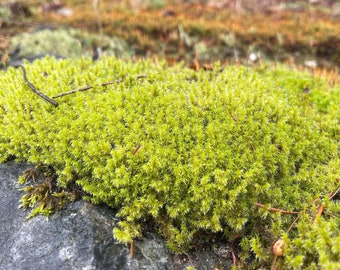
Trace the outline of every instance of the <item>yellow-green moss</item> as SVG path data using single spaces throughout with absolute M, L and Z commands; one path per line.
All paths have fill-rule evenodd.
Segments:
M 21 71 L 11 68 L 0 73 L 0 160 L 4 161 L 11 156 L 34 163 L 52 165 L 58 175 L 58 186 L 65 187 L 74 180 L 88 194 L 87 198 L 95 203 L 103 202 L 117 209 L 122 220 L 121 227 L 114 230 L 115 237 L 124 242 L 128 242 L 141 235 L 144 222 L 149 219 L 153 220 L 174 251 L 183 252 L 204 232 L 222 232 L 230 240 L 236 233 L 242 236 L 241 245 L 243 251 L 239 255 L 244 262 L 255 253 L 257 259 L 253 265 L 269 265 L 271 260 L 270 243 L 286 231 L 296 216 L 279 214 L 257 207 L 256 203 L 292 211 L 308 210 L 314 200 L 336 190 L 339 186 L 340 165 L 339 152 L 339 106 L 340 99 L 339 88 L 330 88 L 324 81 L 280 67 L 273 71 L 233 66 L 225 67 L 221 72 L 218 63 L 214 70 L 197 72 L 178 66 L 167 68 L 164 63 L 124 62 L 109 57 L 93 64 L 89 59 L 58 61 L 46 58 L 26 66 L 28 79 L 49 97 L 92 84 L 93 89 L 58 98 L 59 107 L 55 108 L 33 93 L 23 82 Z M 328 215 L 322 218 L 322 222 L 334 222 L 333 228 L 339 229 L 339 209 L 334 199 L 328 202 Z M 123 82 L 103 87 L 102 83 L 123 78 Z M 299 227 L 288 235 L 293 239 L 302 235 Z M 320 264 L 318 253 L 313 253 L 311 262 Z M 310 210 L 306 215 L 310 217 L 314 214 Z M 147 73 L 147 78 L 136 78 Z M 340 252 L 333 248 L 337 257 Z

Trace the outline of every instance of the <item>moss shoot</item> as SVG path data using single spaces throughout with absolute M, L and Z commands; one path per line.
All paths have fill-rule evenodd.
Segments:
M 0 72 L 0 162 L 14 156 L 18 160 L 53 167 L 57 175 L 56 185 L 61 189 L 75 182 L 87 194 L 85 198 L 95 203 L 104 203 L 116 209 L 121 218 L 120 227 L 114 229 L 114 237 L 126 243 L 141 235 L 146 221 L 152 220 L 160 234 L 166 237 L 170 248 L 176 252 L 184 252 L 206 234 L 223 233 L 226 240 L 233 241 L 240 246 L 239 259 L 245 264 L 251 262 L 253 267 L 268 266 L 272 263 L 271 244 L 282 236 L 286 244 L 284 255 L 277 263 L 293 268 L 318 267 L 326 269 L 330 265 L 339 265 L 340 207 L 336 196 L 329 197 L 340 185 L 340 126 L 340 86 L 331 87 L 323 80 L 281 67 L 273 69 L 227 66 L 222 69 L 218 64 L 210 71 L 194 71 L 179 65 L 169 68 L 164 63 L 136 62 L 124 62 L 110 57 L 94 63 L 87 59 L 58 61 L 52 58 L 46 58 L 25 66 L 28 80 L 49 97 L 90 85 L 94 88 L 57 98 L 59 107 L 53 107 L 31 91 L 24 82 L 21 71 L 13 68 Z M 273 208 L 302 213 L 293 230 L 286 231 L 298 215 L 269 211 Z M 326 210 L 313 222 L 321 202 Z M 114 84 L 104 84 L 116 80 Z

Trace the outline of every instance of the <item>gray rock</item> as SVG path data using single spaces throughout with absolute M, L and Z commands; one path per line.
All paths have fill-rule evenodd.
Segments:
M 27 213 L 18 208 L 20 198 L 22 194 L 18 189 L 17 179 L 28 166 L 27 164 L 19 164 L 12 162 L 0 164 L 0 217 L 1 221 L 0 232 L 0 270 L 49 269 L 115 269 L 119 270 L 130 269 L 172 269 L 172 256 L 163 242 L 154 235 L 146 237 L 144 241 L 140 241 L 136 251 L 136 258 L 130 259 L 128 246 L 117 243 L 112 236 L 112 231 L 118 220 L 112 210 L 105 206 L 96 206 L 84 201 L 75 202 L 66 209 L 51 216 L 48 220 L 43 216 L 39 216 L 26 220 Z
M 230 261 L 222 262 L 220 257 L 208 250 L 180 256 L 175 256 L 167 248 L 166 241 L 153 232 L 146 232 L 143 238 L 134 242 L 135 249 L 133 258 L 130 257 L 129 246 L 120 244 L 113 238 L 112 231 L 118 220 L 113 210 L 103 205 L 94 205 L 84 201 L 77 201 L 65 209 L 52 215 L 48 220 L 43 216 L 37 216 L 28 220 L 26 218 L 27 214 L 18 208 L 22 194 L 20 187 L 17 182 L 18 178 L 29 165 L 12 162 L 0 164 L 0 266 L 0 270 L 42 270 L 49 269 L 68 270 L 72 269 L 95 270 L 109 269 L 126 270 L 144 269 L 151 270 L 169 270 L 186 269 L 190 264 L 199 269 L 213 269 L 218 265 L 226 269 L 231 269 Z
M 17 220 L 25 220 L 25 213 L 17 209 L 19 205 L 19 201 L 22 195 L 22 193 L 18 191 L 18 178 L 24 170 L 28 168 L 28 165 L 9 163 L 5 164 L 0 164 L 0 220 L 1 224 L 0 229 L 0 247 L 5 251 L 7 247 L 6 244 L 10 239 L 12 234 L 20 229 L 21 225 Z M 2 268 L 2 262 L 5 256 L 0 256 L 0 265 Z M 5 254 L 2 251 L 1 254 Z

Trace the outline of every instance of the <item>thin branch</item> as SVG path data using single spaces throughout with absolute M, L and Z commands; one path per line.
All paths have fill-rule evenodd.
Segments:
M 135 155 L 137 153 L 141 146 L 141 144 L 138 144 L 136 148 L 133 150 L 132 154 Z
M 81 92 L 92 89 L 95 86 L 86 86 L 75 90 L 73 90 L 66 92 L 53 96 L 54 99 L 57 98 L 68 95 L 73 94 L 79 92 Z M 117 80 L 109 82 L 102 84 L 100 85 L 102 86 L 106 86 L 110 84 L 119 83 L 124 81 L 122 80 Z
M 238 122 L 238 119 L 237 118 L 233 113 L 229 112 L 230 115 L 235 122 Z
M 35 93 L 47 102 L 48 102 L 53 105 L 53 106 L 58 107 L 58 103 L 44 94 L 40 91 L 29 81 L 28 80 L 26 74 L 26 70 L 23 65 L 17 65 L 14 67 L 18 68 L 18 67 L 22 69 L 23 73 L 23 78 L 26 85 Z
M 93 86 L 89 85 L 91 86 L 86 86 L 78 89 L 66 92 L 58 94 L 58 95 L 53 96 L 54 99 L 64 96 L 72 94 L 79 92 L 81 92 L 89 90 L 93 88 L 95 86 Z M 124 82 L 124 79 L 119 79 L 121 80 L 115 80 L 107 82 L 101 84 L 99 85 L 104 87 L 113 84 Z M 146 75 L 140 75 L 136 77 L 136 79 L 145 78 L 146 78 Z
M 280 209 L 269 207 L 268 210 L 272 212 L 277 212 L 285 214 L 300 214 L 303 212 L 289 211 Z M 259 203 L 256 203 L 256 206 L 263 208 L 268 208 L 264 205 Z
M 333 198 L 340 190 L 340 186 L 334 193 L 330 195 L 329 199 L 333 199 Z
M 300 219 L 301 215 L 297 216 L 299 217 L 296 217 L 290 226 L 287 231 L 288 234 L 290 231 L 299 219 Z
M 317 222 L 319 218 L 322 214 L 324 210 L 324 204 L 321 204 L 315 217 L 313 221 L 313 225 L 315 225 Z
M 317 221 L 322 214 L 324 210 L 325 207 L 324 204 L 321 204 L 318 209 L 318 211 L 313 221 L 313 225 L 314 225 L 318 222 Z M 328 195 L 329 199 L 332 199 L 340 190 L 340 186 L 334 193 L 330 192 Z

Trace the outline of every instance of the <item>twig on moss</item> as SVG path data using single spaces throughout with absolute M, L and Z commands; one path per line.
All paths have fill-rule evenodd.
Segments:
M 279 212 L 285 214 L 300 214 L 303 212 L 299 211 L 299 212 L 294 211 L 290 211 L 274 208 L 270 207 L 267 209 L 271 212 Z M 256 206 L 263 208 L 268 208 L 264 205 L 259 203 L 256 203 Z
M 48 102 L 53 105 L 53 106 L 58 107 L 58 103 L 44 94 L 40 91 L 27 79 L 26 70 L 23 65 L 17 65 L 14 67 L 18 68 L 18 67 L 22 69 L 23 74 L 23 78 L 26 85 L 35 93 L 47 102 Z
M 291 225 L 290 226 L 287 231 L 287 233 L 292 229 L 295 224 L 300 218 L 302 213 L 306 212 L 305 211 L 301 211 L 299 212 L 283 210 L 275 208 L 269 207 L 268 210 L 272 212 L 279 212 L 285 214 L 298 214 L 299 216 L 295 218 Z M 317 221 L 318 218 L 320 217 L 324 210 L 324 204 L 321 204 L 318 209 L 318 211 L 313 221 L 313 225 L 315 225 Z M 331 199 L 340 191 L 340 186 L 335 192 L 330 192 L 328 195 L 330 200 Z M 263 208 L 268 208 L 264 205 L 259 203 L 256 203 L 256 206 Z M 313 200 L 313 204 L 321 200 L 319 199 L 321 198 L 317 198 Z M 310 208 L 309 206 L 307 209 Z
M 319 208 L 318 209 L 317 215 L 316 213 L 314 220 L 313 221 L 313 225 L 315 225 L 322 214 L 325 206 L 323 205 L 325 204 L 321 204 Z
M 336 191 L 329 196 L 329 199 L 333 199 L 333 198 L 340 190 L 340 186 Z
M 230 115 L 235 122 L 238 122 L 238 120 L 236 116 L 231 112 L 229 112 Z
M 66 92 L 53 96 L 53 98 L 57 98 L 68 95 L 89 90 L 95 87 L 90 85 L 81 88 Z M 101 84 L 99 85 L 104 87 L 113 84 L 124 82 L 124 79 L 119 79 L 121 80 L 115 80 L 107 82 Z M 137 79 L 146 78 L 146 75 L 140 75 L 135 78 Z
M 135 155 L 137 153 L 141 146 L 141 144 L 138 144 L 136 148 L 133 150 L 132 154 Z
M 324 204 L 321 204 L 318 209 L 318 211 L 313 221 L 313 225 L 314 225 L 318 222 L 317 221 L 322 214 L 323 212 L 325 207 Z M 332 193 L 331 191 L 328 195 L 328 196 L 330 200 L 340 191 L 340 186 L 336 191 Z
M 301 214 L 304 212 L 302 211 L 297 212 L 295 211 L 289 211 L 275 208 L 269 207 L 268 210 L 272 212 L 279 212 L 285 214 Z M 330 200 L 331 199 L 340 191 L 340 186 L 335 192 L 330 192 L 328 195 Z M 324 207 L 324 206 L 322 203 L 321 206 L 320 206 L 317 214 L 316 217 L 321 215 L 323 211 Z M 256 203 L 256 206 L 263 208 L 267 208 L 264 204 L 258 203 Z M 313 200 L 313 204 L 319 201 L 320 199 L 321 198 L 317 198 Z
M 313 221 L 313 225 L 315 225 L 317 221 L 317 220 L 321 215 L 323 212 L 324 208 L 324 204 L 321 204 L 318 209 L 318 211 Z M 301 216 L 300 214 L 293 222 L 290 226 L 287 231 L 287 233 L 292 229 L 295 224 L 299 219 Z M 328 194 L 330 200 L 331 199 L 340 191 L 340 186 L 336 191 L 332 193 L 332 192 Z M 313 204 L 321 200 L 319 196 L 318 198 L 314 199 L 312 203 Z M 300 212 L 301 214 L 304 212 Z M 306 208 L 309 209 L 310 207 Z M 330 216 L 332 216 L 331 213 Z
M 294 226 L 299 219 L 300 219 L 301 215 L 297 216 L 299 217 L 296 217 L 290 226 L 287 230 L 287 232 L 286 230 L 287 234 L 290 232 L 290 231 Z
M 77 89 L 66 92 L 53 96 L 53 98 L 57 98 L 68 95 L 73 94 L 79 92 L 81 92 L 92 89 L 95 86 L 87 86 Z M 117 80 L 109 82 L 102 84 L 100 85 L 102 86 L 106 86 L 110 84 L 113 84 L 123 82 L 123 80 Z

